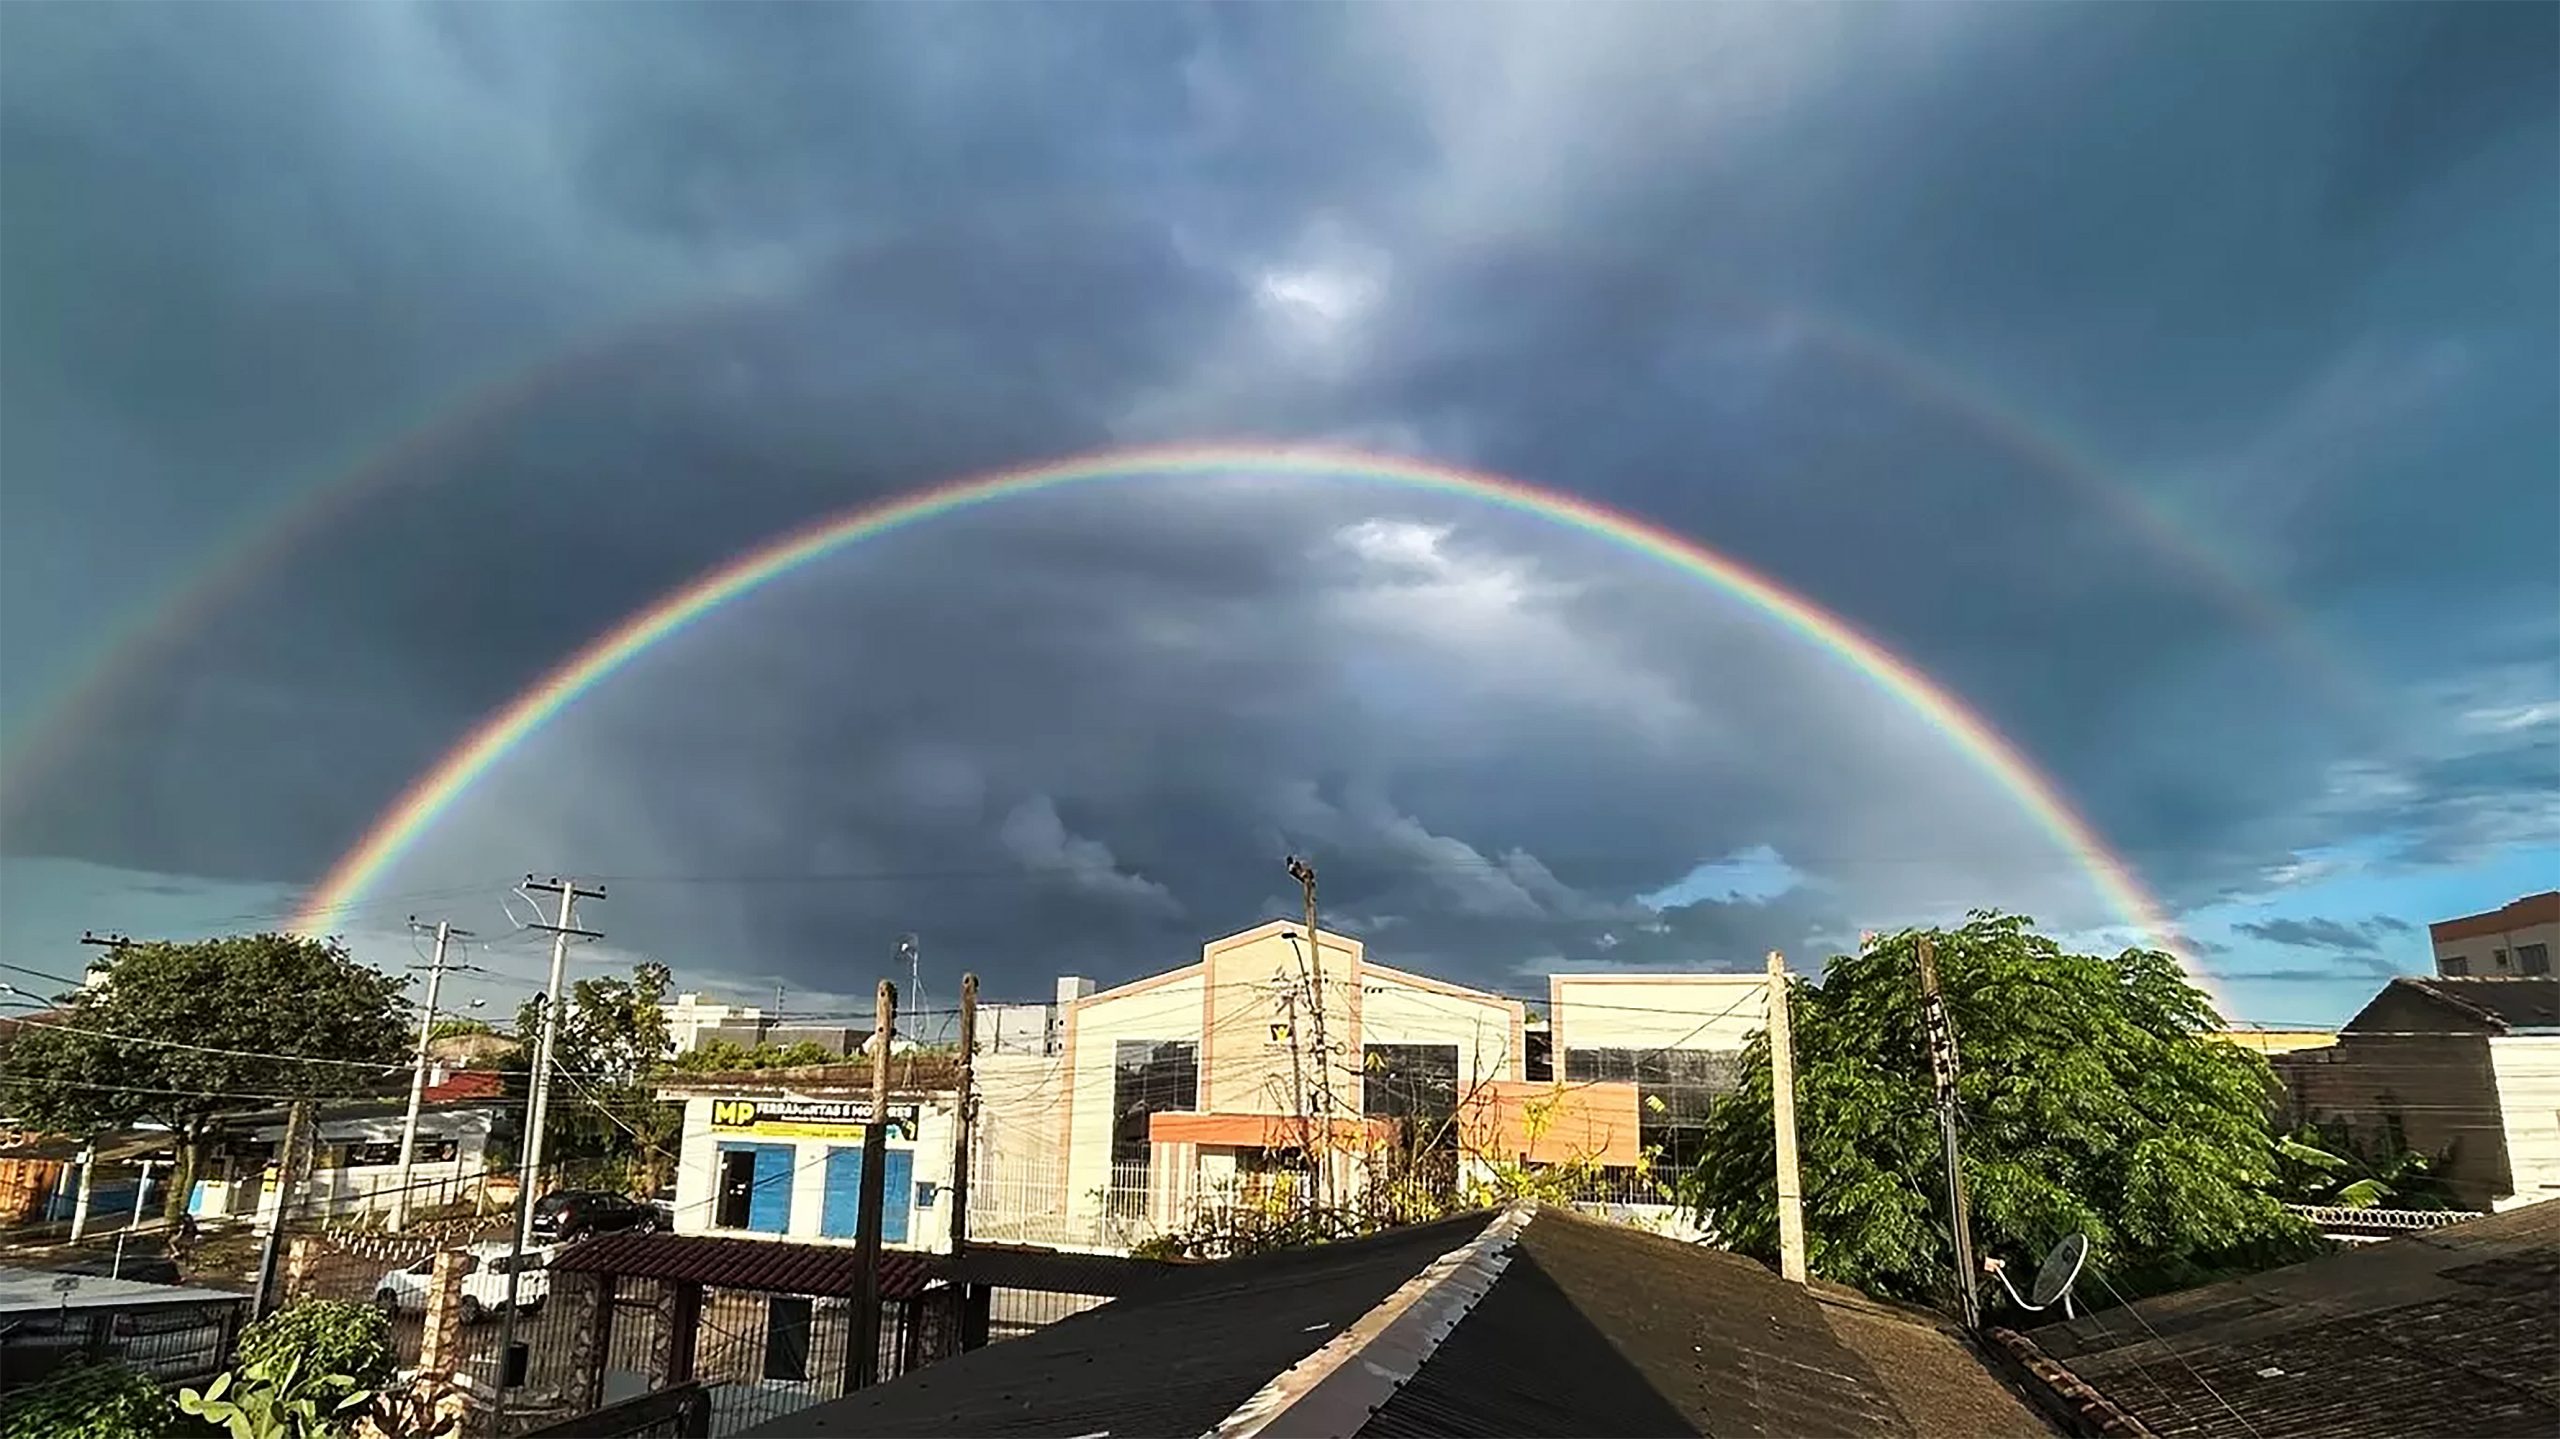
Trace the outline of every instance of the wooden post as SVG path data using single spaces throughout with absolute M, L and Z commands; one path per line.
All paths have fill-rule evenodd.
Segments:
M 295 1100 L 290 1107 L 278 1165 L 277 1202 L 275 1213 L 262 1247 L 257 1282 L 250 1311 L 252 1321 L 270 1312 L 279 1301 L 276 1279 L 283 1239 L 299 1189 L 312 1127 L 308 1101 Z
M 1767 954 L 1768 990 L 1767 1033 L 1771 1059 L 1773 1119 L 1775 1133 L 1776 1197 L 1782 1275 L 1791 1282 L 1806 1284 L 1808 1276 L 1796 1124 L 1789 983 L 1782 954 L 1774 950 Z
M 976 1105 L 972 1086 L 978 982 L 973 972 L 962 975 L 959 1015 L 959 1055 L 957 1085 L 957 1134 L 952 1162 L 950 1222 L 952 1255 L 957 1258 L 966 1246 L 971 1152 Z
M 864 1133 L 857 1233 L 858 1297 L 849 1341 L 853 1348 L 848 1368 L 850 1389 L 866 1388 L 878 1381 L 882 1311 L 881 1256 L 884 1213 L 890 1054 L 895 1027 L 896 992 L 892 983 L 884 978 L 877 988 L 872 1112 Z

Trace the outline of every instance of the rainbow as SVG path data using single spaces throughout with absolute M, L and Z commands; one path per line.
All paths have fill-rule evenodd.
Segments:
M 511 373 L 441 397 L 394 438 L 377 442 L 319 483 L 296 490 L 215 545 L 205 563 L 126 611 L 12 731 L 0 730 L 0 801 L 15 778 L 48 770 L 90 730 L 89 721 L 131 677 L 149 673 L 199 625 L 282 566 L 292 553 L 359 509 L 363 501 L 403 485 L 430 483 L 457 462 L 463 448 L 502 421 L 656 341 L 675 342 L 716 319 L 791 304 L 790 290 L 731 286 L 587 334 Z M 2295 615 L 2282 607 L 2189 525 L 2132 486 L 2120 482 L 2069 438 L 1935 359 L 1868 327 L 1801 307 L 1766 303 L 1742 294 L 1683 295 L 1786 331 L 1953 421 L 2099 507 L 2321 686 L 2342 709 L 2365 714 L 2371 696 Z M 1558 256 L 1608 266 L 1612 256 Z
M 292 927 L 310 933 L 353 906 L 459 796 L 520 742 L 643 653 L 728 602 L 855 543 L 935 518 L 1079 483 L 1121 478 L 1256 470 L 1308 477 L 1368 480 L 1471 499 L 1565 525 L 1695 576 L 1840 658 L 1948 738 L 2083 867 L 2112 907 L 2166 948 L 2175 944 L 2175 929 L 2135 875 L 2014 743 L 1929 678 L 1815 603 L 1675 532 L 1592 501 L 1441 463 L 1328 448 L 1237 444 L 1123 450 L 1083 456 L 956 481 L 824 518 L 708 571 L 603 633 L 486 719 L 407 788 L 307 894 Z

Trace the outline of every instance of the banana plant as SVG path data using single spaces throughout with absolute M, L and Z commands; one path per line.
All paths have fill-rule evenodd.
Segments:
M 300 1357 L 286 1361 L 280 1372 L 267 1363 L 254 1363 L 237 1372 L 221 1374 L 203 1391 L 183 1387 L 178 1398 L 181 1411 L 221 1427 L 231 1439 L 324 1439 L 343 1432 L 350 1420 L 345 1418 L 369 1405 L 375 1396 L 350 1376 L 333 1374 L 304 1375 Z

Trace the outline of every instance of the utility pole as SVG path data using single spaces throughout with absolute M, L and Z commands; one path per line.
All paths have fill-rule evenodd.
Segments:
M 413 1065 L 412 1083 L 402 1132 L 397 1183 L 389 1226 L 392 1233 L 403 1231 L 407 1220 L 417 1135 L 428 1066 L 428 1050 L 451 938 L 470 938 L 470 932 L 453 929 L 448 922 L 440 921 L 436 924 L 434 957 L 428 972 L 427 989 Z M 410 921 L 413 928 L 418 924 L 413 915 Z
M 92 1184 L 96 1158 L 94 1143 L 83 1146 L 77 1157 L 80 1174 L 69 1233 L 69 1241 L 76 1244 L 83 1237 L 91 1204 Z
M 1767 1031 L 1771 1060 L 1777 1208 L 1782 1276 L 1802 1286 L 1808 1279 L 1796 1122 L 1789 983 L 1783 955 L 1774 950 L 1767 953 L 1768 987 Z
M 1948 1193 L 1957 1296 L 1965 1329 L 1971 1333 L 1981 1326 L 1968 1208 L 1960 1161 L 1960 1114 L 1957 1084 L 1959 1069 L 1956 1035 L 1941 994 L 1931 935 L 1921 934 L 1916 941 L 1924 1021 L 1937 1094 Z
M 146 1159 L 140 1161 L 140 1171 L 133 1212 L 126 1226 L 118 1233 L 114 1260 L 110 1277 L 120 1277 L 121 1263 L 128 1239 L 137 1233 L 147 1206 L 153 1168 L 161 1164 L 175 1162 Z
M 539 884 L 529 873 L 522 887 L 527 891 L 555 894 L 559 897 L 558 922 L 528 926 L 552 932 L 553 942 L 539 1041 L 531 1079 L 530 1108 L 519 1156 L 519 1191 L 501 1327 L 501 1376 L 496 1407 L 498 1421 L 503 1424 L 507 1386 L 502 1382 L 513 1350 L 519 1282 L 540 1179 L 545 1126 L 562 1009 L 561 996 L 567 949 L 571 938 L 600 939 L 602 933 L 574 927 L 574 903 L 581 898 L 605 899 L 604 889 L 585 889 L 557 877 Z
M 958 1018 L 958 1133 L 953 1157 L 951 1215 L 951 1252 L 956 1258 L 966 1247 L 971 1152 L 976 1106 L 973 1088 L 973 1057 L 976 1040 L 978 981 L 974 973 L 964 973 L 961 982 Z
M 881 1316 L 881 1254 L 885 1196 L 890 1050 L 895 1027 L 896 992 L 892 982 L 883 978 L 877 988 L 872 1110 L 864 1132 L 857 1232 L 858 1293 L 850 1342 L 854 1351 L 849 1357 L 849 1389 L 867 1388 L 878 1381 Z
M 925 1022 L 927 1012 L 920 979 L 921 968 L 919 943 L 916 935 L 909 933 L 901 936 L 898 946 L 899 955 L 907 962 L 911 979 L 910 987 L 905 996 L 906 1008 L 914 1022 L 910 1027 L 913 1031 L 912 1042 L 921 1046 L 928 1038 Z
M 79 941 L 82 945 L 107 949 L 110 961 L 134 943 L 128 936 L 118 933 L 102 936 L 85 929 Z M 90 969 L 84 966 L 80 987 L 84 990 L 89 987 Z
M 309 1101 L 297 1100 L 291 1105 L 278 1163 L 277 1201 L 274 1216 L 263 1242 L 250 1317 L 253 1321 L 269 1313 L 280 1296 L 276 1292 L 278 1263 L 289 1218 L 295 1202 L 303 1153 L 309 1142 L 312 1127 Z
M 1313 866 L 1292 855 L 1286 857 L 1287 872 L 1301 884 L 1304 898 L 1304 923 L 1309 965 L 1313 1036 L 1317 1057 L 1319 1126 L 1317 1183 L 1319 1203 L 1328 1210 L 1332 1207 L 1332 1143 L 1333 1109 L 1331 1079 L 1331 1052 L 1327 1043 L 1322 956 L 1318 927 L 1317 875 Z M 1297 1039 L 1294 1029 L 1291 1037 L 1293 1050 Z

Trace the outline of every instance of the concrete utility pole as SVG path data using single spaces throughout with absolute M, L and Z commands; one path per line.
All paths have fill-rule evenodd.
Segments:
M 866 1388 L 878 1381 L 881 1316 L 881 1255 L 884 1212 L 890 1049 L 895 1030 L 896 992 L 893 983 L 883 978 L 877 988 L 872 1110 L 863 1138 L 857 1234 L 858 1293 L 850 1341 L 853 1351 L 849 1358 L 849 1389 Z
M 408 1214 L 417 1134 L 428 1067 L 428 1052 L 450 940 L 470 937 L 470 932 L 453 929 L 448 922 L 440 921 L 436 924 L 434 957 L 428 972 L 427 989 L 413 1065 L 412 1083 L 402 1132 L 397 1184 L 388 1228 L 395 1233 L 404 1230 Z M 414 916 L 410 917 L 413 928 L 418 924 Z
M 1327 1042 L 1323 966 L 1318 926 L 1317 875 L 1313 866 L 1292 855 L 1286 857 L 1287 872 L 1302 885 L 1313 1036 L 1317 1059 L 1318 1094 L 1317 1184 L 1319 1203 L 1328 1210 L 1333 1206 L 1332 1141 L 1333 1114 L 1331 1052 Z M 1293 1050 L 1298 1039 L 1293 1029 L 1291 1037 Z
M 276 1293 L 277 1269 L 303 1166 L 301 1161 L 310 1141 L 312 1127 L 309 1101 L 297 1100 L 291 1105 L 278 1163 L 277 1202 L 273 1218 L 263 1242 L 250 1317 L 253 1321 L 272 1311 L 281 1296 Z
M 1789 981 L 1783 956 L 1773 949 L 1766 957 L 1768 976 L 1767 1026 L 1772 1070 L 1772 1092 L 1775 1145 L 1777 1211 L 1783 1277 L 1800 1285 L 1808 1282 L 1808 1276 L 1796 1124 Z
M 911 984 L 905 996 L 906 1011 L 912 1016 L 913 1042 L 920 1046 L 929 1038 L 925 1022 L 927 1011 L 921 984 L 920 946 L 916 935 L 909 933 L 899 939 L 899 955 L 905 960 L 910 971 Z
M 601 932 L 576 928 L 573 922 L 575 901 L 582 898 L 604 899 L 604 889 L 585 889 L 556 877 L 538 884 L 529 873 L 522 887 L 527 891 L 559 895 L 558 922 L 528 926 L 553 933 L 553 944 L 538 1047 L 531 1078 L 530 1107 L 519 1155 L 517 1212 L 501 1320 L 501 1381 L 495 1407 L 498 1421 L 503 1424 L 508 1386 L 503 1382 L 513 1350 L 520 1278 L 539 1186 L 548 1106 L 562 1007 L 561 995 L 567 948 L 571 938 L 601 939 Z
M 1957 1081 L 1960 1074 L 1955 1031 L 1941 995 L 1931 936 L 1918 936 L 1918 966 L 1923 1005 L 1923 1015 L 1937 1093 L 1944 1154 L 1957 1293 L 1964 1326 L 1970 1332 L 1980 1328 L 1979 1298 L 1976 1288 L 1978 1270 L 1973 1255 L 1969 1215 L 1960 1162 L 1960 1114 Z
M 77 1243 L 83 1237 L 91 1205 L 92 1183 L 96 1160 L 94 1144 L 83 1146 L 77 1157 L 80 1173 L 69 1234 L 70 1242 Z

